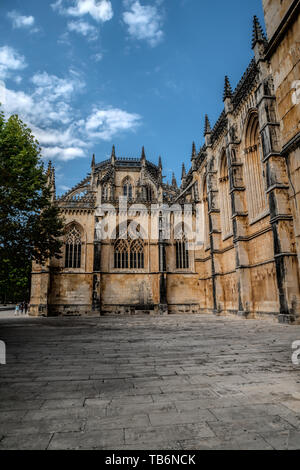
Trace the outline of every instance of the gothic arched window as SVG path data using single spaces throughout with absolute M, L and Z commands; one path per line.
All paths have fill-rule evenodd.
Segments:
M 259 125 L 257 116 L 254 112 L 249 121 L 246 133 L 245 163 L 245 178 L 248 207 L 249 216 L 250 220 L 257 218 L 265 212 L 267 208 L 267 204 L 264 183 L 263 174 L 261 141 L 259 133 Z
M 133 197 L 133 187 L 130 179 L 128 178 L 126 178 L 123 183 L 123 196 L 127 197 L 128 199 L 132 199 Z
M 108 200 L 109 198 L 109 189 L 108 185 L 104 185 L 102 189 L 102 196 L 103 200 Z
M 176 269 L 189 269 L 189 257 L 188 242 L 185 234 L 189 233 L 189 227 L 184 223 L 178 223 L 174 228 L 174 238 L 176 241 L 175 245 L 176 251 Z
M 153 198 L 153 191 L 150 185 L 146 185 L 145 189 L 146 201 L 150 202 Z
M 183 237 L 182 240 L 177 240 L 176 243 L 176 268 L 179 269 L 188 269 L 189 267 L 189 258 L 188 243 L 185 237 Z
M 117 240 L 114 247 L 114 267 L 117 269 L 128 269 L 129 263 L 128 264 L 129 258 L 129 246 L 127 240 Z
M 82 244 L 80 231 L 74 226 L 66 233 L 65 242 L 65 268 L 81 268 L 81 248 Z
M 219 196 L 220 194 L 220 202 L 221 222 L 221 226 L 223 238 L 230 236 L 232 232 L 231 215 L 231 201 L 230 190 L 228 169 L 227 162 L 226 153 L 224 152 L 222 156 L 221 162 L 220 177 L 219 181 L 220 185 Z
M 144 269 L 144 245 L 141 239 L 136 239 L 131 242 L 130 249 L 130 268 L 135 269 Z

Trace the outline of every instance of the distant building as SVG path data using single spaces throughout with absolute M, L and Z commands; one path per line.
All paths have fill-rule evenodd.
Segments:
M 53 200 L 61 209 L 66 221 L 64 247 L 61 260 L 51 260 L 44 266 L 34 265 L 32 276 L 31 315 L 133 313 L 194 313 L 209 312 L 217 314 L 233 313 L 248 317 L 278 317 L 281 322 L 299 321 L 300 315 L 300 148 L 300 67 L 299 63 L 300 47 L 300 2 L 289 0 L 263 0 L 268 40 L 255 16 L 253 23 L 253 59 L 235 90 L 231 88 L 229 78 L 225 76 L 224 109 L 213 129 L 205 116 L 205 145 L 198 151 L 193 143 L 191 168 L 187 174 L 183 166 L 180 188 L 174 177 L 170 185 L 164 183 L 161 158 L 156 166 L 147 160 L 144 149 L 139 159 L 117 158 L 114 147 L 110 159 L 98 164 L 92 159 L 91 172 L 78 186 L 56 200 L 54 170 L 50 165 L 48 172 L 49 183 L 53 190 Z M 153 205 L 191 205 L 191 229 L 197 232 L 197 210 L 204 207 L 204 244 L 191 246 L 173 212 L 170 216 L 171 230 L 169 239 L 162 236 L 164 221 L 157 211 L 158 238 L 146 234 L 152 224 L 151 209 Z M 108 203 L 118 216 L 114 236 L 104 240 L 98 234 L 104 214 L 99 209 Z M 123 222 L 118 196 L 128 197 L 129 203 L 142 204 L 142 208 Z M 129 237 L 122 236 L 129 226 Z M 140 221 L 134 222 L 137 213 Z

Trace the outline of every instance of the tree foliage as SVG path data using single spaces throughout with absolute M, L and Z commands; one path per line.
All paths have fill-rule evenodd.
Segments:
M 62 236 L 63 222 L 59 215 L 59 210 L 56 205 L 51 202 L 51 191 L 42 161 L 40 146 L 28 127 L 15 114 L 6 120 L 4 114 L 0 111 L 0 297 L 2 301 L 17 300 L 20 296 L 28 298 L 31 266 L 33 260 L 43 263 L 51 257 L 60 257 L 61 242 L 58 238 Z

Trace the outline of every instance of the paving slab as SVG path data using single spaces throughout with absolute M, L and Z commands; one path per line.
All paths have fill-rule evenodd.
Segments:
M 7 350 L 7 365 L 0 365 L 0 449 L 100 449 L 133 450 L 262 449 L 300 449 L 300 367 L 292 364 L 292 343 L 300 338 L 300 326 L 281 325 L 272 322 L 206 315 L 145 316 L 84 318 L 32 318 L 4 316 L 0 318 L 0 340 L 5 341 Z

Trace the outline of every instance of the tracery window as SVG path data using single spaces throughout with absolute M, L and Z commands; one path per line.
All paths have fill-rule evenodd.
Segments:
M 176 254 L 176 269 L 189 269 L 189 257 L 188 242 L 186 234 L 190 233 L 189 228 L 185 223 L 178 223 L 174 228 L 174 234 Z
M 66 233 L 65 242 L 65 268 L 81 268 L 81 251 L 82 244 L 80 231 L 74 226 Z
M 150 185 L 146 185 L 145 189 L 146 197 L 146 201 L 150 202 L 151 200 L 152 202 L 153 196 L 153 191 Z
M 133 197 L 133 187 L 130 179 L 128 178 L 126 178 L 123 183 L 123 196 L 127 197 L 128 199 L 132 199 Z
M 130 247 L 130 268 L 133 269 L 144 269 L 144 245 L 141 239 L 137 239 L 132 241 Z
M 259 125 L 257 115 L 253 113 L 248 124 L 246 135 L 245 162 L 244 168 L 247 199 L 248 205 L 248 210 L 250 221 L 255 219 L 264 213 L 267 208 L 264 179 L 263 174 L 261 139 L 259 133 Z
M 108 185 L 104 185 L 102 189 L 102 196 L 103 200 L 108 200 L 109 198 L 109 189 Z
M 114 267 L 118 269 L 128 269 L 129 262 L 129 245 L 127 240 L 117 240 L 114 247 Z
M 188 269 L 189 267 L 189 258 L 188 243 L 185 237 L 183 237 L 182 240 L 177 240 L 176 243 L 176 268 L 179 269 Z
M 219 181 L 220 185 L 219 196 L 220 194 L 220 201 L 221 223 L 221 227 L 223 238 L 225 238 L 231 235 L 232 231 L 231 214 L 232 216 L 230 191 L 229 176 L 227 162 L 226 153 L 224 152 L 222 156 L 221 162 L 220 177 Z

